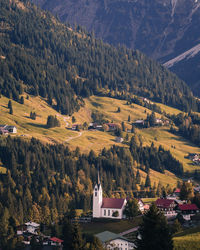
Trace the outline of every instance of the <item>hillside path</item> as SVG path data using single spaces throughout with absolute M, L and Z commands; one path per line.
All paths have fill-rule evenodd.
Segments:
M 69 138 L 65 140 L 65 142 L 69 142 L 70 140 L 75 139 L 81 136 L 83 132 L 79 132 L 79 134 L 77 136 L 73 137 L 69 137 Z

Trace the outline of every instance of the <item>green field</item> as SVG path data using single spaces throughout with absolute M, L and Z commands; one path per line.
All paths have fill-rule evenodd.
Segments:
M 197 228 L 194 228 L 186 230 L 183 232 L 176 234 L 174 238 L 173 237 L 174 243 L 174 250 L 199 250 L 200 248 L 200 227 L 195 227 Z

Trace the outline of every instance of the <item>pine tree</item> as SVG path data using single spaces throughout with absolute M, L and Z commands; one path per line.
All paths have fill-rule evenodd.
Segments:
M 20 99 L 20 103 L 23 104 L 24 104 L 24 99 L 23 95 Z
M 66 217 L 64 220 L 62 231 L 62 237 L 64 241 L 63 244 L 63 250 L 69 250 L 71 249 L 70 246 L 72 239 L 72 225 L 70 221 L 70 219 L 69 221 Z
M 13 114 L 13 108 L 11 106 L 9 113 L 12 114 Z
M 131 133 L 135 133 L 135 127 L 132 123 Z
M 177 220 L 179 219 L 176 219 L 173 224 L 171 230 L 173 234 L 181 231 L 182 229 L 182 227 L 179 221 Z
M 88 240 L 87 238 L 87 242 L 89 243 L 89 247 L 88 250 L 103 250 L 104 249 L 101 242 L 97 237 L 93 236 L 90 237 L 92 238 Z
M 122 131 L 125 131 L 125 126 L 124 122 L 121 123 Z
M 75 117 L 73 115 L 72 117 L 72 123 L 75 123 L 76 121 Z
M 10 99 L 8 102 L 8 109 L 10 109 L 12 105 L 12 103 Z
M 140 184 L 141 180 L 140 174 L 139 170 L 137 170 L 136 177 L 136 184 Z
M 140 214 L 139 208 L 138 206 L 138 202 L 137 200 L 133 198 L 133 199 L 128 200 L 128 201 L 125 207 L 124 212 L 124 216 L 125 214 L 127 218 L 132 219 L 134 219 L 132 218 Z
M 13 109 L 11 100 L 9 100 L 8 105 L 10 115 L 11 114 L 13 114 Z
M 70 249 L 76 250 L 80 250 L 83 249 L 84 243 L 80 229 L 78 223 L 74 223 L 72 228 L 71 239 L 70 245 Z
M 146 177 L 145 183 L 145 187 L 151 187 L 151 183 L 149 173 L 148 173 Z
M 192 184 L 188 182 L 183 182 L 182 187 L 181 185 L 180 195 L 180 199 L 183 200 L 188 200 L 192 198 L 194 196 Z
M 142 223 L 139 229 L 139 233 L 140 237 L 138 238 L 136 242 L 137 248 L 139 250 L 172 250 L 173 248 L 172 235 L 171 235 L 167 221 L 164 215 L 160 212 L 159 211 L 154 202 L 146 214 L 144 214 Z

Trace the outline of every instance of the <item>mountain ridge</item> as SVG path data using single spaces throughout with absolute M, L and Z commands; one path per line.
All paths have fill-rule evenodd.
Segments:
M 157 0 L 142 0 L 138 1 L 118 0 L 112 1 L 104 0 L 76 0 L 78 1 L 62 0 L 57 1 L 49 0 L 31 0 L 35 3 L 59 16 L 62 21 L 81 25 L 90 31 L 94 31 L 97 37 L 101 38 L 105 41 L 115 45 L 123 44 L 130 48 L 139 50 L 152 58 L 164 63 L 178 56 L 198 44 L 200 40 L 200 31 L 198 28 L 200 21 L 200 2 L 195 0 L 167 0 L 163 1 Z M 195 76 L 190 72 L 191 68 L 187 70 L 187 74 L 183 76 L 179 72 L 182 70 L 178 66 L 172 70 L 180 76 L 190 86 L 195 84 L 200 87 L 198 82 L 199 74 Z M 199 65 L 195 66 L 197 72 Z M 193 79 L 191 82 L 190 77 Z

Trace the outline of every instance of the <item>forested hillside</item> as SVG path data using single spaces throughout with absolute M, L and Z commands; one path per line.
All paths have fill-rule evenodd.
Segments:
M 103 149 L 98 156 L 92 150 L 88 155 L 80 153 L 78 148 L 74 151 L 70 151 L 69 148 L 62 145 L 44 145 L 34 138 L 30 141 L 26 141 L 8 136 L 7 138 L 0 138 L 0 162 L 7 171 L 2 172 L 2 166 L 0 177 L 0 219 L 1 225 L 0 244 L 6 239 L 12 237 L 8 225 L 11 217 L 15 220 L 17 224 L 28 220 L 32 220 L 38 222 L 42 222 L 48 225 L 50 222 L 57 221 L 70 207 L 81 208 L 85 211 L 91 210 L 91 197 L 94 185 L 97 179 L 97 170 L 100 169 L 101 180 L 105 194 L 111 196 L 113 191 L 119 190 L 118 196 L 133 196 L 133 194 L 140 197 L 161 195 L 161 184 L 152 186 L 148 175 L 145 183 L 141 183 L 139 168 L 148 173 L 151 168 L 162 173 L 166 169 L 182 176 L 183 169 L 182 165 L 176 160 L 172 156 L 169 151 L 165 151 L 162 147 L 158 149 L 151 145 L 151 147 L 142 147 L 137 145 L 135 136 L 132 139 L 129 148 L 118 147 L 114 146 L 110 150 Z M 129 191 L 125 195 L 124 190 Z
M 24 91 L 34 95 L 38 95 L 47 98 L 48 102 L 52 105 L 60 112 L 67 114 L 71 114 L 83 104 L 82 97 L 86 97 L 93 94 L 110 95 L 120 98 L 129 98 L 129 95 L 135 94 L 145 96 L 149 98 L 187 111 L 191 109 L 195 110 L 199 109 L 199 105 L 184 82 L 180 80 L 173 74 L 157 63 L 149 59 L 138 51 L 133 51 L 122 47 L 116 48 L 104 43 L 100 40 L 96 40 L 92 34 L 88 34 L 82 29 L 77 27 L 75 31 L 56 20 L 51 14 L 39 10 L 27 1 L 6 0 L 0 2 L 0 17 L 1 23 L 0 34 L 0 92 L 8 97 L 19 100 L 19 95 Z

